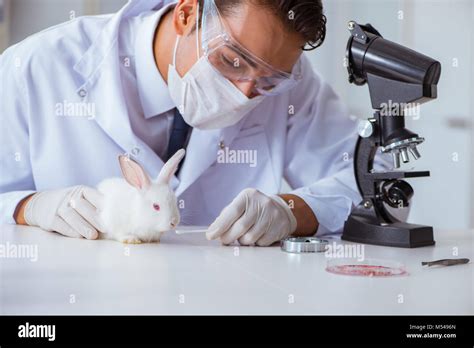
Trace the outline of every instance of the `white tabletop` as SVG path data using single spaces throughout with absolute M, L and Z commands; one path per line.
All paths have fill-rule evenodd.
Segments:
M 428 269 L 422 268 L 420 262 L 453 257 L 468 257 L 473 263 L 474 231 L 445 231 L 435 230 L 436 246 L 413 249 L 404 249 L 365 245 L 364 258 L 397 260 L 405 264 L 410 275 L 401 277 L 376 278 L 335 275 L 325 271 L 327 259 L 324 253 L 310 254 L 289 254 L 281 251 L 279 247 L 253 247 L 221 246 L 219 242 L 208 242 L 203 234 L 176 235 L 173 231 L 164 235 L 160 244 L 124 245 L 116 241 L 73 239 L 30 227 L 2 225 L 0 229 L 0 243 L 9 253 L 0 258 L 0 313 L 5 314 L 474 314 L 474 264 Z M 37 260 L 13 257 L 13 248 L 28 244 L 32 248 L 37 247 Z

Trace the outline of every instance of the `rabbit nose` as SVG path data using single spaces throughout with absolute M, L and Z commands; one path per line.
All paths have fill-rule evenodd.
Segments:
M 174 228 L 176 227 L 178 223 L 178 219 L 177 218 L 173 218 L 170 222 L 170 226 L 173 228 Z

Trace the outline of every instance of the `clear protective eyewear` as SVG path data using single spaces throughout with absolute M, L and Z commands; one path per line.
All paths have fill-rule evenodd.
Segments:
M 230 35 L 225 26 L 214 0 L 203 0 L 203 6 L 201 28 L 201 46 L 205 56 L 214 68 L 230 81 L 247 82 L 252 82 L 255 84 L 254 91 L 261 95 L 278 95 L 292 88 L 302 77 L 300 59 L 295 65 L 291 73 L 278 70 L 258 57 L 241 45 Z

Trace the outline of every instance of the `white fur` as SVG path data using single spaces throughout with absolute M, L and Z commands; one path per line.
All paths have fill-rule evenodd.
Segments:
M 169 181 L 184 153 L 180 153 L 169 160 L 156 180 L 150 182 L 149 186 L 141 188 L 135 187 L 122 178 L 111 178 L 103 181 L 96 187 L 104 196 L 103 204 L 99 214 L 103 230 L 107 233 L 100 233 L 99 238 L 104 239 L 112 239 L 127 243 L 158 242 L 163 232 L 173 229 L 172 222 L 175 226 L 179 224 L 180 216 L 176 197 L 169 185 Z M 153 206 L 154 203 L 159 204 L 160 210 L 156 211 Z

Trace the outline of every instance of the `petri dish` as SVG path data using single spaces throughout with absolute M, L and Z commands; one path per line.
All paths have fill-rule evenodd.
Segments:
M 384 277 L 403 276 L 408 274 L 404 265 L 398 261 L 375 259 L 369 259 L 359 260 L 355 258 L 332 258 L 327 261 L 326 270 L 327 272 L 340 275 L 371 277 Z

